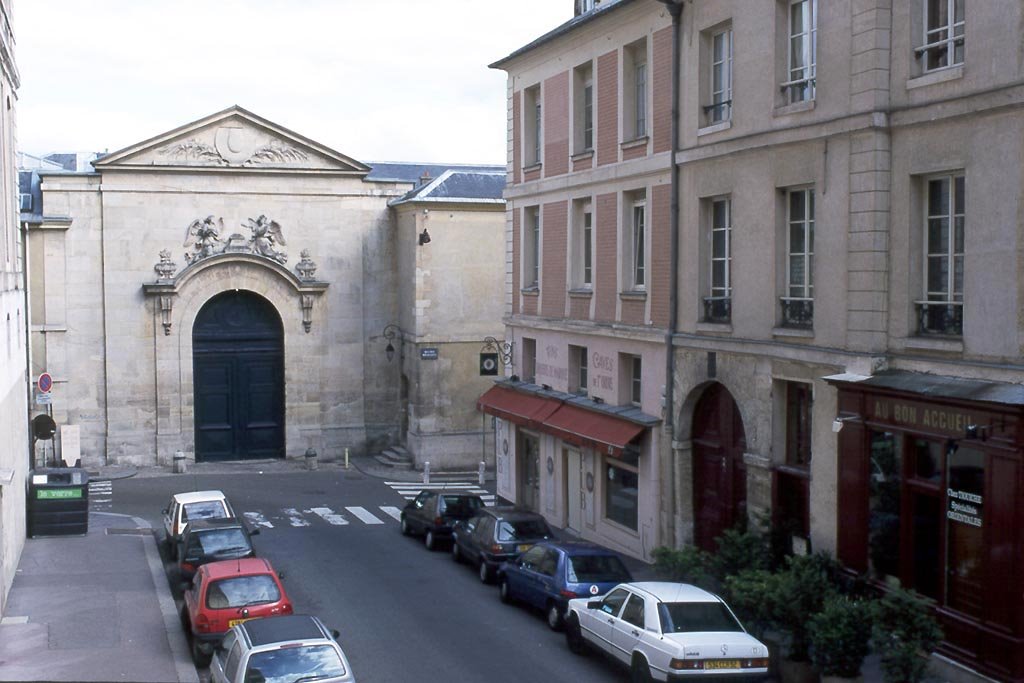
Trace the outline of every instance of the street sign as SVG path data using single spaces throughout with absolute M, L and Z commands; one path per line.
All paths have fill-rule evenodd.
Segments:
M 52 405 L 52 394 L 48 393 L 41 393 L 37 392 L 35 396 L 35 403 L 38 405 Z
M 480 376 L 496 376 L 498 373 L 498 353 L 491 353 L 485 352 L 480 354 Z
M 44 372 L 39 375 L 37 382 L 37 386 L 40 392 L 44 394 L 47 394 L 51 392 L 53 385 L 53 380 L 51 374 Z
M 438 348 L 434 347 L 429 347 L 425 348 L 420 348 L 420 358 L 423 360 L 437 360 L 439 356 Z

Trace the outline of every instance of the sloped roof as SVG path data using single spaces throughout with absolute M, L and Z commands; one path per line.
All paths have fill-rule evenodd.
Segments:
M 503 196 L 506 179 L 505 169 L 500 170 L 472 171 L 457 169 L 450 169 L 443 172 L 438 178 L 417 187 L 400 197 L 389 202 L 389 206 L 395 206 L 406 203 L 417 202 L 504 204 Z
M 432 178 L 436 178 L 449 170 L 490 172 L 495 171 L 505 172 L 505 166 L 488 165 L 444 164 L 407 162 L 366 162 L 371 170 L 364 180 L 370 182 L 418 183 L 425 172 Z

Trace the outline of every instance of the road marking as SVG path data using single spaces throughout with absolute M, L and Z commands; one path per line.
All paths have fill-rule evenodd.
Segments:
M 0 618 L 0 624 L 7 625 L 22 624 L 26 624 L 30 621 L 28 616 L 8 616 L 6 617 Z
M 362 507 L 346 507 L 345 509 L 357 517 L 361 521 L 368 525 L 383 524 L 384 522 Z
M 404 482 L 384 482 L 389 486 L 395 489 L 422 489 L 431 490 L 454 489 L 463 489 L 478 488 L 477 484 L 457 482 L 425 484 L 413 482 L 414 483 Z
M 311 525 L 306 519 L 302 517 L 297 509 L 293 508 L 286 508 L 282 510 L 288 518 L 289 524 L 293 527 L 307 527 Z
M 401 511 L 399 508 L 392 506 L 378 506 L 381 511 L 395 519 L 396 521 L 400 521 L 401 515 Z
M 348 521 L 342 516 L 336 513 L 329 507 L 315 507 L 305 512 L 311 512 L 319 516 L 331 525 L 347 525 Z
M 440 492 L 449 491 L 456 493 L 467 493 L 479 495 L 484 502 L 485 506 L 492 507 L 496 504 L 496 496 L 477 484 L 468 482 L 445 482 L 433 484 L 425 484 L 414 482 L 384 482 L 405 500 L 413 500 L 422 490 L 427 490 Z
M 270 529 L 274 528 L 272 523 L 268 520 L 259 512 L 244 512 L 243 516 L 252 524 Z

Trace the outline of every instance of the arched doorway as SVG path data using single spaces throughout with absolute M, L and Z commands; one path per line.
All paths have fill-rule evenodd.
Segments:
M 723 385 L 716 383 L 707 388 L 696 405 L 693 421 L 693 462 L 695 545 L 710 552 L 716 550 L 715 539 L 746 517 L 746 469 L 743 459 L 746 444 L 741 415 L 731 395 Z
M 236 289 L 213 297 L 200 310 L 193 327 L 193 351 L 196 461 L 284 457 L 284 378 L 283 329 L 279 315 L 267 300 L 251 292 Z

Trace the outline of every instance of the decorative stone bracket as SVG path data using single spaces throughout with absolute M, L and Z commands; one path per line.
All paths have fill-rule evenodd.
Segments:
M 275 276 L 287 282 L 294 291 L 301 309 L 303 329 L 308 334 L 312 328 L 314 302 L 328 289 L 329 283 L 312 279 L 317 266 L 308 258 L 308 252 L 302 252 L 309 267 L 299 269 L 302 277 L 298 276 L 276 261 L 260 255 L 228 252 L 207 257 L 193 262 L 174 276 L 175 265 L 165 249 L 160 254 L 161 260 L 153 267 L 159 276 L 156 282 L 143 284 L 143 292 L 147 298 L 156 298 L 159 307 L 164 335 L 171 335 L 174 301 L 189 281 L 199 273 L 210 268 L 221 268 L 239 263 L 257 266 L 271 272 Z

